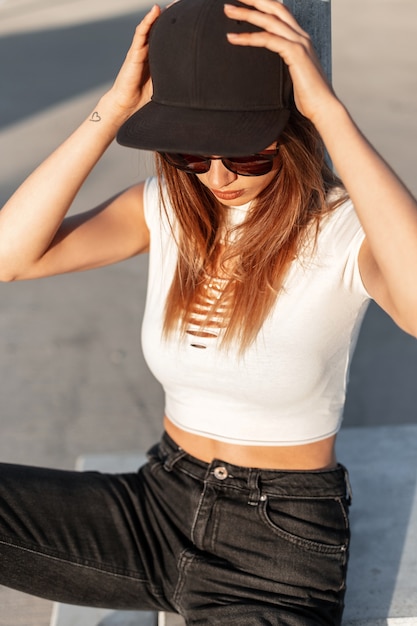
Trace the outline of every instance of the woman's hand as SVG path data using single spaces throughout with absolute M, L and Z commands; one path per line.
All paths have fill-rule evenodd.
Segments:
M 241 0 L 248 8 L 225 4 L 225 14 L 230 18 L 248 22 L 263 29 L 257 32 L 234 34 L 228 34 L 228 39 L 232 44 L 246 46 L 263 47 L 279 54 L 289 68 L 294 88 L 295 103 L 299 111 L 314 123 L 323 115 L 326 102 L 334 101 L 336 97 L 325 76 L 309 36 L 300 26 L 291 13 L 285 6 L 276 0 Z
M 136 28 L 134 37 L 123 64 L 110 91 L 106 95 L 110 97 L 115 108 L 123 117 L 127 118 L 149 101 L 152 95 L 152 82 L 150 76 L 148 62 L 148 40 L 150 31 L 152 26 L 161 13 L 160 8 L 155 4 L 139 24 Z

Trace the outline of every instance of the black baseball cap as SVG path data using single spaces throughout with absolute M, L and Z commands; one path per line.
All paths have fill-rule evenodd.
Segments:
M 277 139 L 288 121 L 292 96 L 292 84 L 287 67 L 279 55 L 264 48 L 234 45 L 228 42 L 226 32 L 250 32 L 260 30 L 250 24 L 227 18 L 224 12 L 224 0 L 178 0 L 161 14 L 152 28 L 149 39 L 149 61 L 153 87 L 152 99 L 128 119 L 119 130 L 117 140 L 121 145 L 147 150 L 207 155 L 242 156 L 263 150 Z M 230 0 L 232 4 L 243 6 L 236 0 Z

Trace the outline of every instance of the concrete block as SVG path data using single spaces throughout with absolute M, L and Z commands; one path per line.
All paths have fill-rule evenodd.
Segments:
M 417 618 L 387 618 L 389 619 L 365 620 L 355 620 L 343 621 L 343 626 L 417 626 Z M 170 613 L 160 613 L 159 616 L 158 626 L 185 626 L 185 621 L 178 615 Z M 123 626 L 131 626 L 128 624 L 123 624 Z
M 410 626 L 417 617 L 417 425 L 412 425 L 344 429 L 340 434 L 338 444 L 338 459 L 349 468 L 353 492 L 353 500 L 351 514 L 352 541 L 346 600 L 345 619 L 347 623 L 364 620 L 383 620 L 385 626 L 387 619 L 407 619 Z
M 183 618 L 177 614 L 171 613 L 160 612 L 158 616 L 158 626 L 185 626 L 185 622 Z
M 55 603 L 53 608 L 50 626 L 157 626 L 157 614 L 153 612 L 135 611 L 116 611 L 84 607 Z
M 356 620 L 345 622 L 343 622 L 343 626 L 417 626 L 417 618 L 387 618 L 389 619 L 365 620 Z

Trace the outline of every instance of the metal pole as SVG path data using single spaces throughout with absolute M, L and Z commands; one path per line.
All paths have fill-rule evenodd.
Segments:
M 301 26 L 311 37 L 316 51 L 319 57 L 324 70 L 331 83 L 332 77 L 331 31 L 331 0 L 282 0 L 285 5 L 289 8 Z

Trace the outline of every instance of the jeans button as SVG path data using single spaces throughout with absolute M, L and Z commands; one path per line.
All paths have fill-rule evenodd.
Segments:
M 222 466 L 221 466 L 214 468 L 214 476 L 219 480 L 225 480 L 228 476 L 228 472 L 226 468 Z

